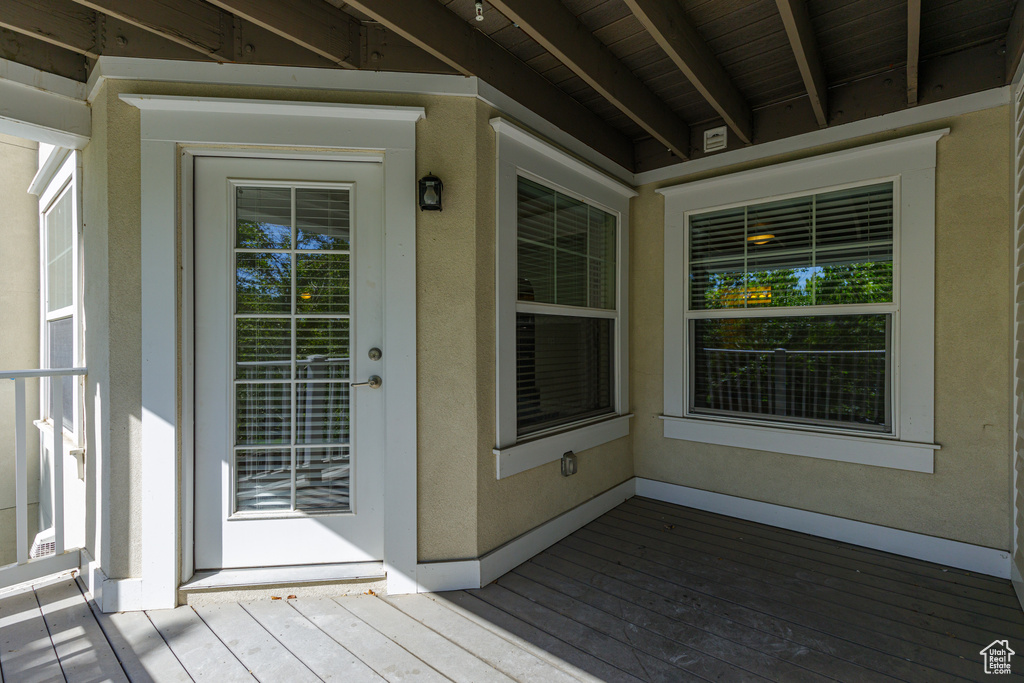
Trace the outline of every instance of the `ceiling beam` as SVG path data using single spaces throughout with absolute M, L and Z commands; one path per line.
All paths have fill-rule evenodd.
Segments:
M 97 46 L 97 25 L 95 12 L 83 8 L 69 0 L 4 0 L 0 6 L 0 26 L 95 59 L 100 55 Z
M 907 84 L 907 105 L 911 107 L 918 105 L 919 64 L 921 25 L 921 0 L 908 0 Z
M 73 0 L 79 4 L 143 29 L 169 40 L 181 44 L 218 61 L 231 61 L 233 56 L 232 16 L 200 0 Z
M 753 137 L 751 108 L 711 50 L 687 18 L 681 4 L 675 0 L 624 0 L 630 9 L 664 51 L 714 109 L 720 114 L 727 124 L 744 143 L 751 144 Z
M 512 21 L 577 75 L 653 137 L 682 159 L 689 158 L 690 133 L 687 124 L 604 46 L 562 3 L 549 0 L 490 0 L 490 4 Z
M 634 164 L 632 143 L 627 137 L 479 31 L 435 0 L 346 0 L 346 4 L 379 22 L 464 74 L 476 76 L 630 171 Z
M 346 68 L 360 68 L 360 22 L 349 14 L 321 0 L 291 0 L 284 2 L 277 0 L 208 0 L 214 5 L 234 15 L 245 19 Z
M 810 19 L 805 0 L 776 0 L 777 5 L 790 42 L 819 127 L 824 128 L 828 126 L 827 82 L 823 65 L 818 48 L 816 36 Z

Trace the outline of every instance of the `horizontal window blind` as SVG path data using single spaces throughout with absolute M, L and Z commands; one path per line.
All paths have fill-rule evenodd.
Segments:
M 887 182 L 693 215 L 689 219 L 689 305 L 691 310 L 804 306 L 892 302 L 893 261 L 894 191 L 892 182 Z
M 743 416 L 886 432 L 890 431 L 890 314 L 762 318 L 719 318 L 690 320 L 690 365 L 692 373 L 692 412 L 701 414 Z
M 613 394 L 614 361 L 612 352 L 614 345 L 612 320 L 607 319 L 525 314 L 519 313 L 517 317 L 517 414 L 518 434 L 523 435 L 544 429 L 612 412 L 614 407 Z
M 49 368 L 74 368 L 74 317 L 67 317 L 47 322 L 48 360 Z M 70 376 L 49 379 L 51 384 L 50 397 L 50 415 L 53 415 L 53 406 L 54 396 L 52 388 L 53 383 L 60 381 L 63 385 L 63 399 L 62 403 L 63 421 L 63 428 L 74 431 L 74 404 L 76 396 L 75 388 L 76 378 Z
M 611 413 L 614 409 L 616 319 L 605 316 L 593 317 L 586 309 L 616 310 L 616 246 L 618 217 L 521 176 L 518 180 L 517 301 L 558 305 L 559 309 L 551 314 L 517 313 L 517 434 L 521 436 Z M 573 315 L 573 309 L 580 309 L 580 316 Z
M 46 253 L 46 312 L 50 313 L 72 305 L 74 296 L 73 263 L 74 228 L 72 210 L 73 193 L 69 189 L 64 192 L 45 215 Z

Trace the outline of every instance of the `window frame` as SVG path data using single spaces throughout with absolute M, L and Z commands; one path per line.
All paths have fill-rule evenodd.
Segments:
M 495 268 L 496 272 L 496 433 L 496 477 L 501 479 L 560 459 L 566 451 L 578 452 L 629 435 L 628 376 L 628 326 L 629 200 L 637 194 L 632 188 L 597 171 L 500 117 L 489 121 L 496 132 L 497 151 Z M 580 317 L 580 310 L 593 313 L 594 309 L 518 301 L 518 180 L 520 176 L 616 216 L 618 220 L 616 239 L 616 305 L 613 312 L 601 310 L 599 317 L 614 319 L 614 370 L 613 409 L 611 413 L 549 428 L 519 438 L 517 431 L 516 364 L 516 313 L 534 313 Z
M 683 342 L 685 386 L 684 392 L 683 415 L 688 418 L 707 418 L 742 424 L 752 424 L 789 429 L 806 429 L 818 432 L 891 438 L 898 437 L 899 415 L 899 385 L 895 368 L 899 366 L 900 292 L 900 242 L 901 200 L 899 176 L 873 178 L 776 196 L 763 197 L 753 201 L 733 202 L 725 205 L 688 210 L 683 213 L 684 237 L 683 265 L 686 289 L 683 296 L 684 335 Z M 782 200 L 803 198 L 830 192 L 882 184 L 891 184 L 893 194 L 892 301 L 887 303 L 833 304 L 747 308 L 692 309 L 689 289 L 690 255 L 690 220 L 693 216 L 726 209 L 745 208 Z M 692 373 L 685 373 L 692 350 L 690 327 L 693 321 L 704 319 L 735 319 L 836 316 L 861 314 L 878 314 L 891 316 L 887 379 L 890 431 L 865 430 L 825 424 L 803 423 L 796 421 L 774 420 L 767 417 L 715 414 L 694 410 L 695 379 Z
M 40 368 L 49 368 L 49 323 L 68 318 L 72 319 L 72 367 L 82 367 L 84 358 L 82 280 L 82 220 L 81 155 L 79 151 L 56 148 L 50 151 L 50 158 L 64 156 L 38 196 L 39 202 L 40 264 Z M 68 192 L 71 196 L 72 244 L 72 304 L 52 312 L 47 311 L 49 297 L 48 264 L 47 215 Z M 73 376 L 72 428 L 63 427 L 62 432 L 68 449 L 78 449 L 83 442 L 84 427 L 82 418 L 84 414 L 84 376 Z M 50 387 L 48 382 L 41 382 L 40 393 L 42 423 L 52 430 L 53 426 L 50 422 Z M 49 166 L 49 159 L 42 168 Z
M 936 143 L 949 129 L 935 131 L 657 190 L 665 197 L 665 258 L 664 437 L 683 440 L 926 472 L 934 472 L 934 343 L 934 260 Z M 824 307 L 791 307 L 759 310 L 757 315 L 832 309 L 837 313 L 892 311 L 892 433 L 875 433 L 831 427 L 692 413 L 689 409 L 688 384 L 689 320 L 694 318 L 688 310 L 688 216 L 705 211 L 888 181 L 894 182 L 893 304 L 844 305 Z

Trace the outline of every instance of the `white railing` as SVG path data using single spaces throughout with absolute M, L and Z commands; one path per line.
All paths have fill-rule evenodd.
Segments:
M 86 375 L 86 368 L 68 368 L 9 371 L 0 371 L 0 380 L 12 380 L 14 384 L 15 412 L 15 491 L 17 559 L 15 563 L 0 567 L 0 588 L 21 583 L 64 570 L 80 568 L 80 548 L 65 548 L 64 453 L 63 424 L 64 381 L 51 381 L 50 418 L 53 430 L 51 457 L 53 464 L 53 524 L 55 551 L 53 555 L 37 558 L 29 558 L 28 474 L 26 380 Z

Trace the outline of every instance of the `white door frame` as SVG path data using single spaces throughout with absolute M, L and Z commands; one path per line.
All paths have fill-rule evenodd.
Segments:
M 170 608 L 176 604 L 178 586 L 193 574 L 193 534 L 192 477 L 194 460 L 192 424 L 193 368 L 192 162 L 197 153 L 266 158 L 321 158 L 350 160 L 366 150 L 384 154 L 385 229 L 384 342 L 389 361 L 389 390 L 384 407 L 388 424 L 416 425 L 415 241 L 416 205 L 415 122 L 426 116 L 423 108 L 124 94 L 119 98 L 141 110 L 142 419 L 141 426 L 142 575 L 119 589 L 116 610 Z M 416 522 L 416 429 L 388 430 L 384 447 L 384 562 L 390 594 L 416 592 L 417 539 Z M 181 219 L 181 243 L 176 245 L 179 215 Z M 289 152 L 281 147 L 316 151 Z M 180 305 L 181 329 L 175 318 Z M 180 423 L 177 401 L 181 400 Z

